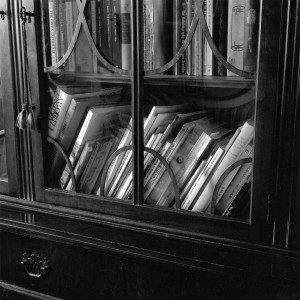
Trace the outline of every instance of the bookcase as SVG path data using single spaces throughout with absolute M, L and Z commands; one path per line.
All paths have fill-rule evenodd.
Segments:
M 0 140 L 0 226 L 2 254 L 0 287 L 31 297 L 55 297 L 67 299 L 101 296 L 116 299 L 158 299 L 201 299 L 200 290 L 208 297 L 247 297 L 251 298 L 297 296 L 300 277 L 299 178 L 299 1 L 279 0 L 64 0 L 23 0 L 19 2 L 0 0 L 0 9 L 1 73 Z M 168 290 L 170 277 L 177 288 Z M 165 272 L 161 284 L 155 277 Z M 88 283 L 93 278 L 95 286 Z

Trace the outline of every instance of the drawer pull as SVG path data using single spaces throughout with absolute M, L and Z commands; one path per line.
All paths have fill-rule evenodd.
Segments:
M 23 255 L 21 263 L 24 267 L 26 272 L 29 276 L 38 278 L 41 277 L 46 274 L 50 267 L 49 262 L 46 257 L 42 257 L 40 256 L 35 252 L 30 255 L 28 255 L 26 251 Z

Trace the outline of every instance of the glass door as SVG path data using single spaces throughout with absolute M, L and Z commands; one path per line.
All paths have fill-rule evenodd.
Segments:
M 46 92 L 46 97 L 43 104 L 48 108 L 47 113 L 48 122 L 46 132 L 47 140 L 44 146 L 46 176 L 45 181 L 46 187 L 65 191 L 69 194 L 79 193 L 96 197 L 101 195 L 112 196 L 109 192 L 109 186 L 118 182 L 115 178 L 118 174 L 116 167 L 124 157 L 132 158 L 131 78 L 131 10 L 130 1 L 82 1 L 70 0 L 64 1 L 50 0 L 42 2 L 43 24 L 44 73 L 47 77 L 48 85 Z
M 268 221 L 268 207 L 272 194 L 273 179 L 268 174 L 272 172 L 271 153 L 266 159 L 265 154 L 275 148 L 273 130 L 276 111 L 275 105 L 276 93 L 271 87 L 275 82 L 278 70 L 276 63 L 278 52 L 278 27 L 267 14 L 268 1 L 250 0 L 179 0 L 169 1 L 144 0 L 141 8 L 143 38 L 139 41 L 142 51 L 144 75 L 144 122 L 143 131 L 144 165 L 143 196 L 138 202 L 156 211 L 156 219 L 160 214 L 164 221 L 173 224 L 172 212 L 177 223 L 183 228 L 198 232 L 205 228 L 220 235 L 227 231 L 248 239 L 262 223 L 266 231 L 261 233 L 267 239 Z M 116 198 L 128 200 L 133 199 L 131 177 L 125 173 L 123 184 L 115 193 Z M 266 46 L 262 39 L 274 46 L 267 57 Z M 272 8 L 272 16 L 278 13 L 278 8 Z M 265 81 L 270 80 L 267 87 Z

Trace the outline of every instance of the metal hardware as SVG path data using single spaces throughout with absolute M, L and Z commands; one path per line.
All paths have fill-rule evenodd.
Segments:
M 34 17 L 34 13 L 30 12 L 27 12 L 25 7 L 23 5 L 20 10 L 20 17 L 22 21 L 23 24 L 27 22 L 30 23 L 31 23 L 31 17 Z
M 7 13 L 3 11 L 0 11 L 0 14 L 1 18 L 0 16 L 1 20 L 3 20 L 5 19 L 5 16 Z
M 30 255 L 28 255 L 26 251 L 23 255 L 21 263 L 24 267 L 27 274 L 31 277 L 39 278 L 45 275 L 49 269 L 50 268 L 49 263 L 49 262 L 46 257 L 42 257 L 40 256 L 35 252 Z

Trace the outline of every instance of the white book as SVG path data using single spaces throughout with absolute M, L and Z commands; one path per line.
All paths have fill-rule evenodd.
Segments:
M 224 149 L 220 147 L 217 150 L 207 164 L 203 172 L 202 173 L 194 183 L 190 190 L 184 199 L 181 208 L 187 210 L 193 202 L 200 190 L 207 180 L 211 173 L 212 173 L 220 158 L 223 153 Z
M 108 127 L 111 122 L 112 124 L 114 119 L 119 113 L 126 114 L 130 112 L 130 107 L 126 105 L 124 106 L 104 106 L 92 108 L 89 109 L 77 137 L 71 153 L 69 157 L 71 163 L 75 163 L 81 152 L 84 146 L 85 142 L 98 138 L 107 136 L 108 130 L 107 125 Z
M 206 39 L 204 41 L 204 66 L 203 75 L 210 76 L 214 75 L 213 74 L 213 53 Z M 206 22 L 211 36 L 213 37 L 213 0 L 206 0 L 205 10 Z
M 49 24 L 50 40 L 51 56 L 51 60 L 52 66 L 56 64 L 58 60 L 58 55 L 56 45 L 57 43 L 55 39 L 56 36 L 55 31 L 57 31 L 54 14 L 55 14 L 54 7 L 54 0 L 49 0 L 48 2 L 49 20 Z
M 209 158 L 204 160 L 202 160 L 200 164 L 196 170 L 193 175 L 185 186 L 181 193 L 181 200 L 184 200 L 188 193 L 191 189 L 197 179 L 201 176 L 207 165 L 208 165 L 212 158 L 212 156 L 209 156 Z
M 121 30 L 121 61 L 122 69 L 129 70 L 131 69 L 131 16 L 131 0 L 120 0 L 120 8 Z
M 50 89 L 50 93 L 52 98 L 52 102 L 50 108 L 49 107 L 48 124 L 48 135 L 52 138 L 56 140 L 58 136 L 61 128 L 64 121 L 65 116 L 70 105 L 72 99 L 74 95 L 73 94 L 69 94 L 64 91 L 59 87 L 58 86 L 54 92 L 53 89 Z
M 228 5 L 228 28 L 227 51 L 227 60 L 230 64 L 239 69 L 243 71 L 244 49 L 244 41 L 245 7 L 245 0 L 229 0 Z M 227 76 L 237 76 L 236 74 L 228 70 L 227 71 Z
M 66 28 L 66 36 L 67 42 L 67 46 L 68 48 L 70 44 L 74 33 L 74 28 L 73 9 L 72 0 L 66 0 L 65 5 Z M 74 49 L 73 51 L 68 58 L 67 67 L 68 71 L 73 72 L 75 72 L 76 67 L 75 64 L 75 58 Z
M 196 203 L 192 209 L 194 211 L 205 211 L 212 199 L 212 195 L 216 184 L 221 176 L 231 164 L 233 164 L 244 150 L 247 145 L 253 137 L 254 132 L 254 128 L 249 122 L 245 122 L 241 129 L 239 134 L 229 149 L 224 156 L 205 188 L 199 197 Z

